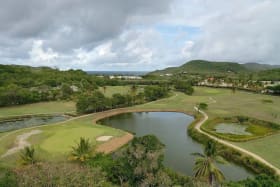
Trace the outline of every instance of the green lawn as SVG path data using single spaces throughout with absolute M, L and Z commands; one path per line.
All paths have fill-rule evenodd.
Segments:
M 75 103 L 70 101 L 68 102 L 59 101 L 56 101 L 52 102 L 45 102 L 30 104 L 22 105 L 18 106 L 6 107 L 0 107 L 0 118 L 5 117 L 17 115 L 36 114 L 44 114 L 63 113 L 75 113 L 76 109 L 75 107 Z
M 259 94 L 255 94 L 242 91 L 236 91 L 236 93 L 232 93 L 232 91 L 228 89 L 218 89 L 202 87 L 195 87 L 195 91 L 193 95 L 189 96 L 182 93 L 177 93 L 173 96 L 169 98 L 154 102 L 141 105 L 135 107 L 140 108 L 159 108 L 170 109 L 168 108 L 177 109 L 184 109 L 185 111 L 194 112 L 193 108 L 195 104 L 202 102 L 208 103 L 208 110 L 206 111 L 210 118 L 219 117 L 234 116 L 238 115 L 247 116 L 262 120 L 274 122 L 280 124 L 280 97 L 276 96 L 263 95 Z M 267 99 L 272 100 L 273 103 L 263 103 L 262 100 Z M 214 99 L 217 102 L 213 102 Z
M 273 164 L 277 167 L 280 168 L 280 135 L 279 133 L 277 134 L 265 137 L 261 139 L 253 140 L 246 142 L 238 143 L 234 143 L 237 145 L 250 151 L 255 153 L 259 155 Z
M 110 97 L 114 94 L 119 93 L 123 95 L 128 94 L 132 93 L 131 92 L 131 86 L 106 86 L 105 89 L 105 91 L 103 87 L 99 87 L 99 91 L 101 91 L 106 97 Z M 143 91 L 143 86 L 138 86 L 137 90 L 139 93 L 142 89 Z
M 68 154 L 71 150 L 71 147 L 74 146 L 81 136 L 82 137 L 89 138 L 93 145 L 97 145 L 96 138 L 99 136 L 108 135 L 116 137 L 120 136 L 124 134 L 124 132 L 120 130 L 111 128 L 104 126 L 93 124 L 92 120 L 95 114 L 90 115 L 56 124 L 51 125 L 47 126 L 35 127 L 12 132 L 4 134 L 9 136 L 4 136 L 0 137 L 0 155 L 4 154 L 8 149 L 14 146 L 14 143 L 17 136 L 31 131 L 37 129 L 42 131 L 42 133 L 30 136 L 28 140 L 34 146 L 37 151 L 37 155 L 42 159 L 50 160 L 57 159 L 66 159 Z M 18 155 L 19 154 L 15 154 L 2 159 L 5 163 L 9 165 L 15 165 Z

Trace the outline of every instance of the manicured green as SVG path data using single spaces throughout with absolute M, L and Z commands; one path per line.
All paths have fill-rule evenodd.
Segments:
M 123 131 L 95 124 L 91 121 L 96 114 L 92 114 L 85 116 L 79 117 L 75 119 L 66 121 L 58 124 L 43 126 L 30 129 L 23 129 L 19 131 L 10 132 L 8 136 L 4 136 L 0 137 L 0 155 L 4 154 L 7 150 L 13 146 L 13 143 L 18 135 L 29 132 L 33 130 L 37 129 L 42 131 L 42 133 L 31 136 L 28 140 L 34 147 L 37 152 L 38 158 L 45 160 L 50 160 L 63 158 L 68 157 L 72 147 L 76 145 L 77 141 L 82 137 L 89 139 L 92 145 L 97 145 L 96 138 L 99 136 L 108 135 L 116 137 L 123 135 L 124 133 Z M 10 164 L 14 164 L 17 159 L 17 154 L 1 159 Z
M 64 113 L 75 113 L 75 103 L 71 101 L 66 102 L 62 101 L 54 101 L 52 102 L 45 102 L 30 104 L 16 106 L 8 107 L 0 107 L 0 118 L 12 116 L 17 116 L 29 114 L 45 114 Z

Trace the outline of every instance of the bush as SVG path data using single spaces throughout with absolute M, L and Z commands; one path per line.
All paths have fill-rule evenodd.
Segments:
M 17 186 L 17 182 L 15 173 L 8 169 L 4 168 L 0 168 L 0 187 L 13 187 Z
M 63 186 L 89 186 L 104 187 L 108 186 L 109 187 L 113 185 L 107 182 L 106 181 L 105 174 L 98 169 L 95 169 L 84 166 L 81 166 L 77 164 L 63 163 L 42 163 L 38 164 L 32 165 L 25 167 L 16 170 L 16 173 L 19 186 L 27 187 L 32 186 L 40 187 L 41 186 L 50 186 L 54 187 Z

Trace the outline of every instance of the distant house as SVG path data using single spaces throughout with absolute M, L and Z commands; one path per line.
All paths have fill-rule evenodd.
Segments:
M 77 86 L 73 85 L 72 85 L 70 87 L 73 92 L 78 92 L 79 90 L 79 88 Z
M 143 78 L 140 76 L 126 76 L 122 75 L 118 76 L 112 76 L 114 75 L 108 77 L 111 79 L 118 79 L 133 80 L 140 80 Z

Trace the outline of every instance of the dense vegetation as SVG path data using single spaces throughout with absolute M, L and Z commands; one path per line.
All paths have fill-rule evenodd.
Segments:
M 231 62 L 216 62 L 201 60 L 192 60 L 178 67 L 170 67 L 163 70 L 158 70 L 150 73 L 146 76 L 155 78 L 160 75 L 171 74 L 175 76 L 181 75 L 182 77 L 186 76 L 189 78 L 193 76 L 197 78 L 202 77 L 212 76 L 216 77 L 217 76 L 221 78 L 229 78 L 240 79 L 241 76 L 247 76 L 251 80 L 280 80 L 280 71 L 279 66 L 267 65 L 260 64 L 254 63 L 242 64 Z
M 90 93 L 86 93 L 79 96 L 78 100 L 76 105 L 78 114 L 79 113 L 89 113 L 102 111 L 111 109 L 116 108 L 131 106 L 137 104 L 141 104 L 145 102 L 152 101 L 154 101 L 161 98 L 167 97 L 169 94 L 169 89 L 165 87 L 161 86 L 147 86 L 144 88 L 144 92 L 141 92 L 137 93 L 136 89 L 138 89 L 133 86 L 131 88 L 131 94 L 127 94 L 123 95 L 117 93 L 112 95 L 112 97 L 105 97 L 103 93 L 96 91 Z
M 87 73 L 80 70 L 75 70 L 61 71 L 47 67 L 37 67 L 39 68 L 25 66 L 5 65 L 0 65 L 0 106 L 5 106 L 23 104 L 44 101 L 63 100 L 70 99 L 79 94 L 87 91 L 96 89 L 100 86 L 107 84 L 108 85 L 112 85 L 117 84 L 116 80 L 104 79 L 99 78 L 95 76 L 89 75 Z
M 274 94 L 279 95 L 280 95 L 280 85 L 275 85 L 277 86 L 269 86 L 268 89 L 273 91 Z M 280 75 L 280 72 L 279 73 Z
M 13 170 L 5 169 L 1 169 L 0 182 L 0 186 L 38 186 L 101 186 L 99 187 L 108 186 L 158 186 L 191 185 L 192 183 L 189 177 L 181 175 L 168 169 L 163 166 L 164 150 L 164 145 L 154 136 L 148 135 L 143 137 L 135 138 L 127 146 L 116 152 L 110 155 L 98 154 L 91 156 L 83 162 L 68 161 L 56 163 L 50 162 L 29 163 L 28 165 Z M 76 148 L 81 149 L 79 144 Z
M 146 136 L 135 138 L 126 146 L 112 154 L 105 155 L 101 153 L 97 153 L 88 156 L 86 160 L 73 161 L 47 162 L 30 162 L 24 166 L 19 167 L 14 169 L 0 168 L 0 186 L 6 187 L 53 186 L 95 186 L 97 187 L 126 186 L 188 186 L 192 187 L 199 186 L 214 186 L 221 185 L 227 187 L 278 187 L 280 183 L 276 177 L 263 174 L 256 177 L 237 182 L 225 182 L 223 175 L 216 165 L 216 162 L 225 162 L 218 154 L 218 150 L 216 147 L 216 143 L 212 141 L 208 141 L 205 147 L 204 154 L 198 153 L 194 153 L 197 157 L 194 169 L 194 177 L 185 176 L 175 172 L 167 168 L 163 165 L 164 151 L 164 146 L 154 135 L 146 135 Z M 83 149 L 84 145 L 78 144 L 75 148 Z
M 188 95 L 192 95 L 194 91 L 194 90 L 190 82 L 186 81 L 175 81 L 174 87 L 176 91 L 179 91 L 184 93 Z

